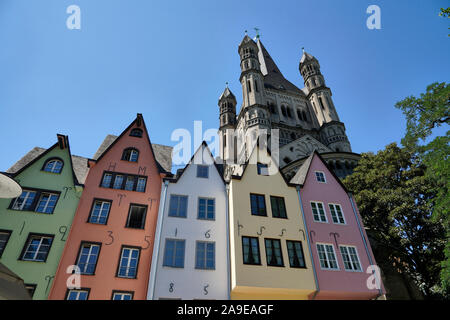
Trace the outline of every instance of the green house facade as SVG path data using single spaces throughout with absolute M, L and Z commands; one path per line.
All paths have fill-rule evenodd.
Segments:
M 19 183 L 23 191 L 20 197 L 13 199 L 0 199 L 0 262 L 20 276 L 24 281 L 33 299 L 39 300 L 47 299 L 69 232 L 76 209 L 83 190 L 83 183 L 88 171 L 87 159 L 71 155 L 68 137 L 63 135 L 57 135 L 58 141 L 48 149 L 34 148 L 8 170 L 7 174 Z

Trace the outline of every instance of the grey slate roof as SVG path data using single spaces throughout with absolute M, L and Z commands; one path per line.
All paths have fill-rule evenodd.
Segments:
M 258 40 L 257 43 L 259 51 L 258 56 L 259 61 L 261 66 L 261 71 L 264 76 L 264 81 L 265 87 L 270 88 L 289 91 L 300 95 L 305 96 L 304 92 L 296 86 L 286 79 L 284 77 L 272 58 L 260 40 Z
M 297 172 L 294 176 L 290 181 L 290 183 L 300 185 L 304 185 L 308 171 L 315 153 L 314 151 L 304 162 L 300 167 Z
M 155 155 L 155 157 L 158 162 L 167 172 L 171 172 L 172 164 L 172 147 L 163 145 L 155 144 L 152 143 L 152 147 Z M 97 160 L 110 145 L 116 140 L 118 136 L 112 135 L 107 135 L 102 143 L 94 155 L 93 160 Z
M 25 166 L 45 152 L 47 149 L 42 148 L 38 147 L 35 147 L 19 160 L 10 168 L 5 172 L 13 174 L 17 172 Z M 79 183 L 84 184 L 88 171 L 89 170 L 87 164 L 87 158 L 81 157 L 80 156 L 72 155 L 73 170 Z
M 229 96 L 229 98 L 234 100 L 235 102 L 236 100 L 236 99 L 234 95 L 228 87 L 226 87 L 224 91 L 220 97 L 219 96 L 219 101 L 223 99 L 224 98 L 228 98 Z

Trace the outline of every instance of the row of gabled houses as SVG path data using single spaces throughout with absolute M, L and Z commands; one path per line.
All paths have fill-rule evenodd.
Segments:
M 383 296 L 384 288 L 370 267 L 376 264 L 356 205 L 352 197 L 318 153 L 312 153 L 290 181 L 278 170 L 277 163 L 264 146 L 255 146 L 240 175 L 225 180 L 223 166 L 217 163 L 205 142 L 198 148 L 185 168 L 171 174 L 171 147 L 153 144 L 150 139 L 142 115 L 138 114 L 135 120 L 118 136 L 108 135 L 92 159 L 71 155 L 68 136 L 58 135 L 56 143 L 48 149 L 34 148 L 6 172 L 21 185 L 23 191 L 20 197 L 10 200 L 0 199 L 0 262 L 23 278 L 33 299 L 60 299 L 79 300 L 112 299 L 116 300 L 177 299 L 373 299 Z

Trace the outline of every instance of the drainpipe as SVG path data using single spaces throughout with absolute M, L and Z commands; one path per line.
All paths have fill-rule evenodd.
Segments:
M 367 242 L 363 232 L 360 220 L 356 211 L 355 205 L 353 201 L 352 195 L 353 194 L 349 193 L 348 194 L 353 211 L 357 222 L 360 233 L 361 236 L 365 247 L 365 250 L 369 260 L 370 265 L 374 265 L 372 258 L 372 257 L 369 251 Z M 378 281 L 378 277 L 376 277 L 377 281 L 377 285 L 379 285 L 380 289 L 378 289 L 379 293 L 379 296 L 378 294 L 377 298 L 382 295 L 381 285 Z M 379 275 L 380 277 L 381 279 L 381 275 Z
M 230 231 L 229 204 L 229 184 L 225 184 L 226 200 L 226 233 L 227 253 L 227 273 L 228 285 L 227 283 L 228 291 L 228 300 L 231 300 L 231 275 L 230 254 Z
M 161 198 L 158 214 L 157 224 L 153 248 L 152 259 L 150 274 L 150 280 L 148 292 L 147 297 L 148 300 L 153 300 L 156 280 L 156 276 L 158 265 L 158 260 L 160 248 L 160 242 L 162 230 L 166 200 L 167 193 L 168 181 L 164 181 L 162 188 L 161 195 L 160 200 Z
M 317 295 L 320 291 L 320 289 L 317 275 L 312 251 L 311 244 L 309 237 L 309 234 L 306 221 L 305 215 L 301 198 L 300 190 L 300 186 L 296 186 L 301 211 L 303 219 L 303 224 L 304 224 L 307 242 L 310 254 L 312 265 L 314 277 L 315 282 L 317 289 L 312 298 L 313 301 Z

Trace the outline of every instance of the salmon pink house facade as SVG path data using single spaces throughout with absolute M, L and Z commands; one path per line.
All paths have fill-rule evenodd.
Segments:
M 298 194 L 306 224 L 309 245 L 313 259 L 317 291 L 310 295 L 310 299 L 374 299 L 384 294 L 384 288 L 381 282 L 379 274 L 372 275 L 371 269 L 376 263 L 356 205 L 354 201 L 339 179 L 327 166 L 321 157 L 317 152 L 313 152 L 305 161 L 290 182 L 299 185 Z
M 162 181 L 171 165 L 167 161 L 165 169 L 158 160 L 164 152 L 171 152 L 171 148 L 162 146 L 152 145 L 142 115 L 138 114 L 136 118 L 122 133 L 119 137 L 108 136 L 93 159 L 89 161 L 90 170 L 85 183 L 86 188 L 80 200 L 64 253 L 59 264 L 49 299 L 90 300 L 106 300 L 110 299 L 119 300 L 146 299 L 156 222 Z M 68 278 L 72 275 L 72 266 L 76 266 L 75 271 L 80 273 L 81 282 L 78 288 L 68 288 L 66 284 Z

